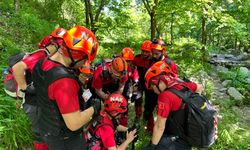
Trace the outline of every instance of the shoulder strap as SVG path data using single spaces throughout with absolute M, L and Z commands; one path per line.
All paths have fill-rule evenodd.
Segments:
M 166 57 L 165 61 L 170 67 L 172 64 L 172 60 L 168 57 Z
M 51 69 L 48 71 L 46 77 L 47 77 L 46 81 L 47 79 L 47 83 L 51 83 L 61 78 L 68 77 L 68 78 L 77 79 L 72 72 L 71 72 L 66 68 L 62 66 L 57 66 L 59 67 L 55 67 Z
M 176 95 L 183 100 L 183 102 L 187 103 L 187 99 L 193 92 L 188 88 L 184 86 L 184 88 L 180 90 L 179 90 L 172 88 L 166 89 L 168 90 L 175 94 Z

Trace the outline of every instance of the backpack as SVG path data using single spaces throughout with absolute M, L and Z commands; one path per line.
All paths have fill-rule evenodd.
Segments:
M 87 131 L 85 138 L 86 136 L 87 146 L 87 150 L 101 150 L 103 147 L 102 140 L 101 142 L 101 137 L 100 137 L 96 135 L 96 131 L 101 127 L 104 126 L 108 126 L 106 125 L 113 127 L 111 128 L 115 129 L 113 124 L 109 123 L 102 123 L 101 121 L 102 117 L 100 116 L 98 116 L 93 122 L 89 129 L 88 133 Z
M 18 92 L 18 86 L 16 82 L 12 71 L 12 67 L 17 63 L 22 60 L 26 55 L 27 57 L 27 53 L 23 52 L 19 52 L 19 53 L 13 55 L 8 58 L 8 65 L 9 67 L 4 69 L 3 74 L 4 91 L 7 92 L 5 93 L 12 97 L 22 97 L 21 93 Z
M 181 90 L 177 90 L 173 88 L 169 88 L 168 90 L 175 94 L 180 98 L 182 99 L 182 107 L 184 103 L 185 105 L 185 113 L 186 117 L 185 120 L 186 124 L 185 125 L 185 129 L 182 128 L 174 118 L 174 116 L 170 118 L 170 122 L 171 121 L 176 125 L 178 130 L 179 136 L 189 143 L 191 145 L 195 147 L 203 148 L 207 148 L 211 146 L 215 141 L 217 136 L 217 131 L 218 127 L 217 122 L 217 112 L 212 105 L 208 100 L 206 97 L 192 91 L 186 87 L 185 87 Z M 180 107 L 179 111 L 182 108 Z

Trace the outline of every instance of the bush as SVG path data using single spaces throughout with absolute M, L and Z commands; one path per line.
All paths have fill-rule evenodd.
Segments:
M 31 147 L 31 144 L 33 140 L 32 137 L 33 137 L 30 128 L 29 122 L 27 118 L 23 112 L 19 109 L 17 109 L 16 104 L 16 102 L 11 98 L 7 96 L 4 96 L 1 92 L 0 97 L 0 144 L 0 148 L 3 147 L 9 150 L 12 150 L 20 148 L 22 149 L 27 147 Z
M 201 70 L 209 70 L 209 65 L 204 62 L 203 61 L 203 56 L 201 50 L 202 47 L 200 43 L 194 39 L 190 38 L 180 38 L 179 40 L 175 42 L 175 44 L 172 48 L 168 48 L 167 53 L 170 57 L 170 58 L 174 60 L 178 66 L 179 73 L 181 77 L 185 76 L 185 74 L 188 76 L 190 76 L 197 72 Z

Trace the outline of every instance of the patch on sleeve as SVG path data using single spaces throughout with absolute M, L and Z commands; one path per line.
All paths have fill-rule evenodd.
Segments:
M 165 109 L 165 105 L 167 104 L 160 102 L 158 104 L 158 109 L 162 109 L 160 110 Z

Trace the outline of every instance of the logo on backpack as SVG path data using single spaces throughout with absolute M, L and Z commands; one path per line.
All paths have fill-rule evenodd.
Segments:
M 186 119 L 186 125 L 185 123 L 186 128 L 184 129 L 178 124 L 177 125 L 178 128 L 182 128 L 182 132 L 180 130 L 179 132 L 179 136 L 186 140 L 190 145 L 201 148 L 207 148 L 211 146 L 215 141 L 217 137 L 218 123 L 217 116 L 217 112 L 212 105 L 205 96 L 200 95 L 197 93 L 195 93 L 186 87 L 185 87 L 181 90 L 177 90 L 172 88 L 168 89 L 168 90 L 172 92 L 182 99 L 182 102 L 187 105 L 185 106 L 187 119 L 186 117 L 185 121 Z M 172 119 L 174 122 L 174 116 Z M 185 132 L 184 134 L 183 131 Z

